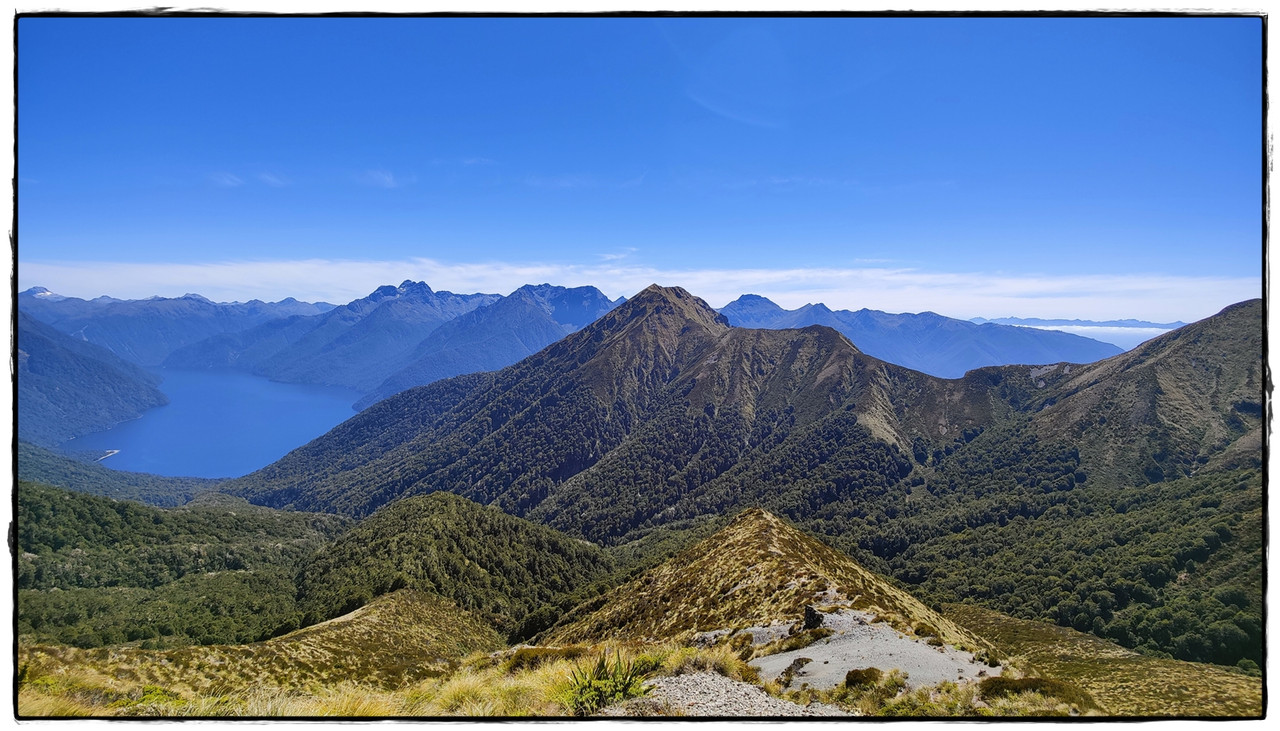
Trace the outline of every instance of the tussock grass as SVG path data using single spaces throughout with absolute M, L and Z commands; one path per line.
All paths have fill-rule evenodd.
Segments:
M 1087 634 L 1041 622 L 1022 620 L 971 605 L 948 605 L 947 614 L 998 645 L 1004 654 L 1016 658 L 1028 675 L 1054 679 L 1078 687 L 1100 707 L 1102 714 L 1120 716 L 1258 717 L 1262 713 L 1262 679 L 1247 676 L 1222 667 L 1142 655 Z
M 38 663 L 27 663 L 19 694 L 19 713 L 24 716 L 100 716 L 217 718 L 222 717 L 330 717 L 335 718 L 488 716 L 492 717 L 569 716 L 583 706 L 574 704 L 575 683 L 603 657 L 631 668 L 635 678 L 708 671 L 746 682 L 760 682 L 755 670 L 725 646 L 701 650 L 672 644 L 614 643 L 578 648 L 573 652 L 541 653 L 531 667 L 509 662 L 517 650 L 496 654 L 477 652 L 453 664 L 447 675 L 410 681 L 390 690 L 376 683 L 346 680 L 268 684 L 208 683 L 203 690 L 130 681 L 112 686 L 96 672 L 73 672 L 47 662 L 53 651 Z M 164 653 L 151 653 L 152 660 L 173 659 Z M 81 660 L 84 656 L 77 651 L 64 659 Z
M 31 689 L 25 688 L 19 690 L 17 698 L 17 714 L 21 717 L 79 717 L 95 715 L 96 709 L 92 706 L 78 701 L 71 697 L 52 694 Z
M 350 683 L 344 683 L 305 701 L 310 711 L 304 715 L 319 717 L 381 717 L 397 715 L 401 707 L 400 699 L 394 694 L 380 691 Z

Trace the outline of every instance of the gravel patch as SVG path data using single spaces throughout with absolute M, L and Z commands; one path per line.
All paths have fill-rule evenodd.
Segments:
M 804 706 L 769 695 L 759 687 L 710 672 L 699 672 L 653 679 L 647 682 L 648 695 L 601 710 L 600 716 L 650 716 L 654 715 L 741 717 L 819 716 L 845 716 L 852 715 L 836 708 L 818 703 Z
M 699 633 L 693 637 L 693 645 L 703 647 L 710 647 L 723 637 L 732 635 L 737 636 L 748 632 L 753 635 L 752 644 L 758 646 L 788 636 L 793 622 L 776 621 L 768 625 L 751 627 L 740 630 L 720 629 Z
M 833 635 L 805 648 L 754 659 L 751 664 L 759 668 L 763 678 L 775 680 L 798 658 L 811 658 L 794 674 L 790 687 L 797 690 L 804 682 L 814 689 L 830 689 L 842 684 L 848 670 L 875 667 L 887 672 L 895 668 L 907 673 L 907 685 L 911 688 L 933 686 L 945 681 L 965 681 L 1000 674 L 1001 668 L 991 668 L 975 660 L 973 655 L 945 645 L 940 647 L 929 645 L 925 639 L 904 635 L 885 623 L 870 623 L 871 614 L 846 609 L 823 615 L 823 626 L 834 630 Z

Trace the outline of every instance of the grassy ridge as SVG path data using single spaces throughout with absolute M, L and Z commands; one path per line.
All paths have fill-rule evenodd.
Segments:
M 890 582 L 862 568 L 857 563 L 761 509 L 748 509 L 737 516 L 726 528 L 604 596 L 580 606 L 549 632 L 545 641 L 553 644 L 620 639 L 665 639 L 687 637 L 695 632 L 767 624 L 775 620 L 799 620 L 808 605 L 841 605 L 876 614 L 907 633 L 920 623 L 932 625 L 943 640 L 977 650 L 983 643 L 933 611 Z

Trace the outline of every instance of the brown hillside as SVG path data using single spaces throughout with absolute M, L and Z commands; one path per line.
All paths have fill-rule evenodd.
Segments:
M 687 637 L 695 632 L 766 624 L 776 620 L 800 620 L 807 605 L 849 607 L 875 614 L 906 632 L 919 623 L 931 624 L 948 643 L 976 648 L 984 644 L 882 577 L 864 569 L 852 559 L 811 538 L 770 513 L 754 508 L 742 512 L 721 531 L 602 597 L 577 608 L 543 640 L 548 644 L 562 644 L 618 639 L 664 640 Z

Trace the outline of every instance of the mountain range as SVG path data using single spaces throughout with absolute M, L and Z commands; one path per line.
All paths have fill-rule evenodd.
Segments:
M 985 366 L 1058 362 L 1088 363 L 1119 354 L 1123 350 L 1113 345 L 1088 338 L 1052 330 L 1039 330 L 992 323 L 980 324 L 946 317 L 930 312 L 915 314 L 892 314 L 874 310 L 832 310 L 822 304 L 809 304 L 795 310 L 786 310 L 760 295 L 744 295 L 719 310 L 736 327 L 782 329 L 821 325 L 838 330 L 865 353 L 886 361 L 942 378 L 959 378 L 971 370 Z
M 194 294 L 181 298 L 122 301 L 105 298 L 87 301 L 57 296 L 40 287 L 27 290 L 18 298 L 21 310 L 71 335 L 97 344 L 138 365 L 194 369 L 233 368 L 285 382 L 342 386 L 365 394 L 361 407 L 400 390 L 450 376 L 505 367 L 588 323 L 617 304 L 592 287 L 567 288 L 548 285 L 526 285 L 506 297 L 490 294 L 459 294 L 432 290 L 426 283 L 407 281 L 398 286 L 387 285 L 343 306 L 300 303 L 290 299 L 278 303 L 214 304 Z
M 57 295 L 41 287 L 33 287 L 18 294 L 18 309 L 73 337 L 105 348 L 124 360 L 145 367 L 159 366 L 173 350 L 218 334 L 241 331 L 269 321 L 295 316 L 313 315 L 333 308 L 325 303 L 304 303 L 289 297 L 273 304 L 255 300 L 244 303 L 215 303 L 197 294 L 189 294 L 176 298 L 155 297 L 142 300 L 121 300 L 103 296 L 90 300 Z
M 1189 323 L 1179 321 L 1160 323 L 1134 319 L 1110 320 L 1101 321 L 1095 320 L 1004 317 L 991 319 L 976 317 L 969 320 L 977 324 L 991 323 L 1033 327 L 1072 326 L 1093 327 L 1154 328 L 1170 330 L 1185 326 Z
M 88 302 L 33 288 L 19 296 L 19 308 L 69 334 L 99 345 L 138 365 L 189 369 L 232 368 L 284 382 L 342 386 L 364 394 L 354 405 L 359 410 L 400 391 L 447 377 L 506 367 L 589 324 L 623 300 L 610 300 L 594 287 L 567 288 L 549 285 L 525 285 L 506 297 L 490 294 L 461 295 L 432 289 L 423 282 L 404 281 L 400 286 L 382 286 L 366 297 L 338 307 L 289 301 L 214 304 L 197 295 L 127 301 L 99 298 Z M 1064 333 L 998 325 L 979 325 L 930 313 L 895 315 L 871 310 L 833 311 L 820 304 L 788 311 L 757 295 L 745 295 L 722 309 L 731 324 L 744 327 L 782 329 L 818 324 L 836 328 L 870 355 L 939 377 L 957 378 L 976 367 L 1014 363 L 1091 362 L 1121 352 L 1115 346 Z

